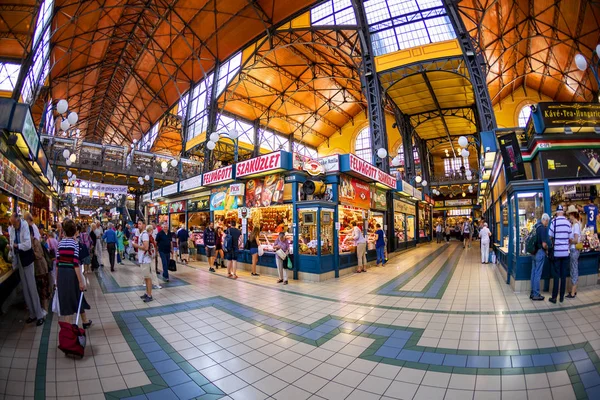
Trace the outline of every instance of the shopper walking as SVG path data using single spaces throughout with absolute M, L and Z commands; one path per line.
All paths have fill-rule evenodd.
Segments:
M 254 276 L 260 276 L 256 271 L 257 264 L 259 255 L 258 252 L 258 246 L 260 245 L 259 241 L 260 229 L 257 225 L 250 234 L 247 241 L 246 247 L 250 252 L 252 259 L 251 275 Z
M 366 247 L 367 241 L 361 230 L 357 225 L 356 221 L 352 221 L 352 237 L 354 240 L 356 247 L 358 263 L 357 266 L 357 273 L 366 272 L 366 266 L 367 262 L 366 257 Z
M 216 230 L 215 245 L 216 252 L 215 265 L 216 270 L 220 267 L 225 268 L 224 262 L 225 258 L 223 248 L 223 241 L 224 233 L 222 227 L 219 226 Z
M 381 228 L 381 224 L 376 224 L 376 244 L 377 266 L 383 266 L 385 259 L 385 243 L 384 232 Z
M 442 241 L 442 232 L 443 228 L 442 227 L 442 223 L 438 221 L 436 227 L 436 234 L 437 244 L 440 244 Z
M 26 303 L 30 316 L 26 321 L 26 323 L 37 321 L 37 326 L 43 325 L 45 319 L 45 315 L 42 309 L 36 285 L 34 266 L 35 256 L 32 247 L 32 236 L 27 222 L 14 213 L 10 217 L 11 226 L 9 227 L 10 247 L 13 254 L 12 257 L 13 269 L 18 269 Z
M 51 289 L 56 285 L 56 270 L 57 266 L 58 246 L 58 242 L 56 238 L 56 234 L 53 232 L 49 232 L 48 235 L 47 244 L 49 253 L 54 257 L 50 275 L 51 282 Z
M 95 253 L 100 266 L 104 267 L 103 260 L 103 240 L 102 242 L 103 234 L 103 230 L 101 225 L 99 221 L 98 220 L 95 224 L 94 233 L 96 238 L 95 243 Z
M 450 225 L 446 222 L 445 231 L 446 242 L 449 243 L 451 234 L 451 229 Z
M 119 265 L 124 265 L 122 261 L 123 261 L 124 257 L 124 240 L 125 238 L 122 225 L 119 225 L 116 232 L 117 238 L 117 261 Z
M 153 279 L 156 279 L 156 275 L 153 258 L 155 255 L 156 248 L 153 249 L 151 243 L 151 233 L 153 229 L 152 227 L 147 230 L 144 222 L 140 220 L 138 223 L 139 235 L 138 241 L 133 243 L 134 248 L 138 251 L 137 256 L 142 272 L 145 283 L 146 291 L 140 298 L 146 303 L 153 301 L 152 293 L 153 283 Z
M 189 250 L 188 245 L 189 233 L 183 224 L 182 224 L 176 235 L 177 235 L 178 244 L 180 252 L 180 257 L 183 263 L 187 264 L 189 260 Z
M 578 263 L 580 252 L 576 247 L 580 240 L 581 234 L 581 226 L 579 220 L 579 212 L 575 206 L 571 205 L 567 210 L 571 224 L 572 230 L 572 238 L 570 246 L 570 269 L 571 289 L 569 293 L 566 297 L 571 299 L 576 297 L 577 291 L 577 285 L 579 276 Z
M 544 213 L 541 218 L 541 222 L 536 225 L 534 229 L 536 229 L 536 251 L 532 261 L 531 282 L 531 288 L 530 299 L 536 301 L 543 301 L 545 297 L 540 294 L 540 282 L 541 276 L 546 259 L 549 241 L 548 232 L 548 226 L 550 219 L 548 214 Z
M 86 282 L 80 267 L 79 254 L 79 242 L 75 239 L 76 231 L 76 226 L 73 220 L 66 218 L 62 224 L 65 237 L 60 241 L 58 249 L 57 291 L 61 316 L 71 323 L 73 322 L 73 315 L 77 313 L 78 307 L 82 292 L 86 290 Z M 92 321 L 87 319 L 85 311 L 91 308 L 83 295 L 80 313 L 83 323 L 83 329 L 91 327 Z
M 472 227 L 470 222 L 467 218 L 463 223 L 461 228 L 463 239 L 463 248 L 467 248 L 466 247 L 470 248 L 471 246 L 471 237 Z
M 488 264 L 489 256 L 490 241 L 491 233 L 488 227 L 487 223 L 484 223 L 482 228 L 479 231 L 479 235 L 481 247 L 481 264 Z
M 208 260 L 209 270 L 211 272 L 215 272 L 214 266 L 213 264 L 215 259 L 216 251 L 217 232 L 215 231 L 213 222 L 210 221 L 207 228 L 204 231 L 203 237 L 204 241 L 206 255 Z
M 228 262 L 228 277 L 235 279 L 238 279 L 237 272 L 237 261 L 239 250 L 239 240 L 241 235 L 241 231 L 236 228 L 236 223 L 233 219 L 230 224 L 230 226 L 226 232 L 226 236 L 225 240 L 223 244 L 223 248 L 225 252 L 225 257 Z
M 171 241 L 168 235 L 168 224 L 163 222 L 162 228 L 157 234 L 156 238 L 156 242 L 163 269 L 162 274 L 165 281 L 169 282 L 169 273 L 168 266 L 171 259 Z
M 282 283 L 285 285 L 288 285 L 287 267 L 288 266 L 283 263 L 287 263 L 287 259 L 282 259 L 277 253 L 275 256 L 279 279 L 277 283 Z M 274 243 L 274 248 L 276 251 L 280 250 L 284 252 L 287 256 L 289 253 L 290 244 L 285 238 L 285 232 L 280 232 L 277 239 Z
M 102 239 L 106 242 L 107 246 L 107 251 L 108 253 L 110 266 L 112 271 L 114 272 L 116 250 L 117 240 L 117 236 L 114 227 L 113 223 L 108 223 L 108 229 L 103 233 Z
M 549 301 L 556 304 L 560 286 L 560 302 L 563 302 L 566 289 L 566 277 L 570 260 L 569 256 L 570 254 L 569 249 L 570 241 L 573 237 L 571 225 L 564 215 L 564 210 L 562 205 L 558 205 L 556 212 L 556 216 L 550 225 L 549 232 L 549 236 L 553 242 L 553 253 L 554 259 L 552 263 L 553 286 L 552 295 Z

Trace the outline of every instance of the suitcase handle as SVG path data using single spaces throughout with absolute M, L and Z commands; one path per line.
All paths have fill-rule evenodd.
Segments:
M 80 312 L 82 304 L 82 302 L 84 294 L 85 293 L 81 292 L 80 299 L 78 307 L 76 320 L 75 325 L 79 326 L 78 325 L 78 324 L 80 316 Z

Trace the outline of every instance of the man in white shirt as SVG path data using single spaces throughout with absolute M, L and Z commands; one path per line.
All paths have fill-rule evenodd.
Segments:
M 153 301 L 152 292 L 152 279 L 155 274 L 153 267 L 153 261 L 150 255 L 150 237 L 149 232 L 146 231 L 146 227 L 144 222 L 140 220 L 138 223 L 138 227 L 140 234 L 138 241 L 133 243 L 134 248 L 137 249 L 137 258 L 143 273 L 146 286 L 146 293 L 141 297 L 145 303 Z
M 21 218 L 14 212 L 10 218 L 11 226 L 9 227 L 10 247 L 12 254 L 12 260 L 13 268 L 18 270 L 23 289 L 23 293 L 30 316 L 26 323 L 37 321 L 36 325 L 41 326 L 45 321 L 45 315 L 40 303 L 39 297 L 36 284 L 34 268 L 34 256 L 32 248 L 32 240 L 28 224 L 25 220 Z M 27 260 L 27 265 L 23 265 L 21 260 Z
M 481 241 L 481 259 L 482 264 L 488 264 L 489 256 L 489 252 L 491 232 L 488 228 L 488 224 L 485 222 L 479 232 L 479 237 Z
M 366 248 L 367 242 L 361 230 L 357 225 L 356 221 L 353 221 L 352 224 L 353 228 L 352 229 L 352 236 L 354 240 L 357 250 L 358 265 L 357 266 L 357 273 L 366 272 L 366 262 L 367 264 L 366 255 Z
M 438 244 L 442 242 L 442 226 L 441 222 L 438 222 L 436 226 L 436 236 L 437 242 Z

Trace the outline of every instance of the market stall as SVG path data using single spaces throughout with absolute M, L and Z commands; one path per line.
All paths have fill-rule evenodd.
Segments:
M 183 201 L 178 201 L 172 202 L 168 204 L 169 218 L 169 224 L 171 231 L 175 231 L 181 226 L 187 226 L 186 214 L 186 210 L 187 202 L 182 200 Z

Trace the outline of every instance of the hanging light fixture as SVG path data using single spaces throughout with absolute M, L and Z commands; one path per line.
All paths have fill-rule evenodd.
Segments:
M 383 148 L 381 148 L 377 150 L 377 156 L 382 159 L 385 159 L 383 158 L 387 157 L 387 150 Z
M 162 161 L 161 164 L 162 169 L 168 168 L 168 165 L 166 161 Z
M 421 185 L 424 187 L 426 187 L 428 183 L 426 180 L 422 180 Z
M 215 143 L 218 142 L 220 136 L 218 132 L 214 132 L 209 136 L 210 141 L 215 142 Z
M 421 183 L 422 179 L 422 177 L 417 175 L 415 178 L 415 182 L 418 184 L 419 183 Z
M 69 149 L 64 149 L 62 154 L 65 159 L 68 159 L 70 155 L 70 153 Z
M 69 156 L 69 160 L 73 163 L 75 163 L 77 158 L 76 154 L 72 153 L 74 154 L 72 154 Z
M 207 146 L 208 149 L 212 151 L 213 150 L 216 148 L 216 143 L 212 141 L 209 141 L 206 146 Z
M 178 163 L 179 162 L 175 159 L 172 159 L 171 161 L 171 165 L 173 168 L 177 167 Z
M 234 140 L 238 138 L 239 134 L 237 130 L 234 129 L 229 132 L 229 137 Z
M 462 197 L 466 197 L 466 193 L 464 191 L 462 194 Z
M 468 145 L 468 139 L 464 136 L 460 136 L 458 140 L 458 143 L 460 147 L 466 148 Z
M 59 114 L 63 114 L 67 112 L 68 108 L 68 103 L 66 100 L 62 99 L 60 100 L 59 100 L 57 104 L 56 109 Z

